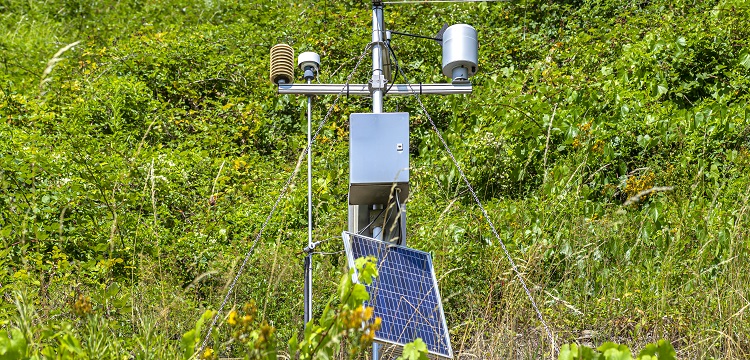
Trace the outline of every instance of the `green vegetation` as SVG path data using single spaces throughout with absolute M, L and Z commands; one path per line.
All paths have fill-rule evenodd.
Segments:
M 559 359 L 562 360 L 598 360 L 596 359 L 609 360 L 621 359 L 624 360 L 632 360 L 633 358 L 629 349 L 625 346 L 612 343 L 605 343 L 596 350 L 583 346 L 577 346 L 576 344 L 566 345 L 561 349 Z M 661 340 L 657 343 L 648 345 L 637 355 L 636 360 L 644 360 L 659 359 L 663 360 L 670 359 L 675 359 L 676 354 L 672 346 L 663 340 Z
M 216 310 L 286 178 L 300 167 L 299 154 L 305 143 L 305 98 L 278 95 L 268 81 L 268 50 L 278 42 L 290 43 L 297 52 L 315 50 L 323 57 L 320 82 L 343 82 L 369 40 L 370 8 L 368 1 L 281 1 L 167 0 L 158 2 L 53 0 L 44 2 L 1 0 L 0 5 L 0 346 L 0 357 L 16 358 L 24 354 L 47 358 L 180 358 L 206 334 L 206 317 Z M 389 29 L 431 35 L 445 23 L 473 23 L 480 35 L 480 70 L 473 95 L 422 98 L 479 194 L 558 340 L 569 353 L 595 353 L 583 348 L 610 341 L 647 352 L 662 338 L 673 345 L 678 359 L 741 359 L 750 357 L 750 244 L 750 109 L 750 2 L 743 0 L 686 1 L 529 0 L 489 3 L 389 5 L 385 12 Z M 409 245 L 433 253 L 455 354 L 491 359 L 552 357 L 550 345 L 499 245 L 413 97 L 386 100 L 386 110 L 411 112 L 412 192 L 409 201 Z M 293 182 L 238 282 L 210 343 L 219 357 L 247 354 L 233 333 L 240 331 L 256 341 L 271 329 L 279 344 L 298 340 L 298 350 L 310 345 L 302 321 L 302 251 L 306 236 L 305 184 Z M 368 111 L 368 99 L 341 97 L 314 148 L 314 235 L 325 254 L 314 257 L 315 318 L 326 318 L 326 300 L 338 298 L 338 281 L 345 268 L 340 234 L 346 227 L 348 114 Z M 447 81 L 439 72 L 440 48 L 435 42 L 395 36 L 391 45 L 411 82 Z M 314 119 L 320 122 L 334 97 L 316 98 Z M 231 313 L 254 318 L 242 330 L 231 326 Z M 363 63 L 353 81 L 366 82 L 370 73 Z M 606 344 L 598 349 L 606 359 L 606 351 L 626 351 Z

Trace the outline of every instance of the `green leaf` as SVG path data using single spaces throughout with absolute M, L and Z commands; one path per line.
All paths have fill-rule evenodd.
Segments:
M 60 338 L 60 347 L 63 351 L 67 351 L 72 353 L 81 355 L 83 352 L 80 342 L 76 337 L 71 334 L 66 334 Z
M 668 85 L 664 84 L 658 84 L 657 87 L 657 93 L 659 96 L 667 93 L 668 91 Z
M 638 360 L 642 360 L 656 359 L 663 360 L 676 360 L 676 353 L 672 345 L 668 341 L 664 340 L 660 340 L 656 343 L 648 344 L 645 348 L 641 350 L 638 356 Z
M 358 272 L 359 272 L 359 281 L 367 285 L 371 284 L 374 278 L 378 277 L 378 271 L 376 266 L 377 262 L 376 258 L 372 256 L 361 258 L 355 260 L 355 264 Z
M 602 358 L 602 355 L 593 349 L 589 347 L 585 346 L 581 346 L 580 348 L 579 346 L 579 359 L 586 360 L 597 360 Z
M 333 347 L 331 346 L 323 346 L 315 355 L 315 359 L 328 360 L 332 359 L 333 357 Z
M 750 69 L 750 53 L 745 53 L 740 55 L 739 64 L 747 70 Z
M 296 336 L 292 336 L 289 341 L 288 343 L 289 349 L 289 353 L 292 354 L 296 354 L 299 349 L 299 343 Z
M 120 290 L 120 288 L 117 283 L 112 283 L 107 289 L 105 293 L 105 294 L 107 298 L 111 298 L 118 294 Z
M 427 346 L 421 338 L 418 338 L 412 342 L 405 345 L 403 349 L 402 355 L 397 360 L 428 360 L 427 354 L 428 354 Z
M 575 344 L 565 344 L 561 349 L 559 356 L 559 360 L 597 360 L 601 358 L 601 354 L 589 347 Z
M 183 358 L 188 359 L 192 357 L 195 353 L 196 347 L 200 341 L 201 331 L 203 325 L 205 321 L 209 320 L 214 316 L 214 311 L 210 310 L 206 310 L 201 317 L 196 323 L 195 327 L 189 331 L 183 334 L 181 341 L 181 347 L 183 351 Z
M 4 330 L 0 330 L 0 360 L 12 360 L 21 359 L 25 357 L 27 349 L 27 342 L 22 332 L 16 328 L 11 329 L 11 336 L 9 336 L 8 332 Z
M 624 345 L 618 345 L 614 343 L 610 342 L 606 342 L 600 346 L 597 350 L 599 350 L 602 354 L 606 360 L 632 360 L 632 355 L 628 347 Z
M 194 348 L 197 343 L 198 339 L 198 335 L 194 329 L 193 329 L 183 334 L 181 341 L 181 347 L 183 351 L 183 359 L 190 359 L 195 352 Z
M 338 291 L 340 301 L 345 301 L 347 294 L 353 283 L 352 279 L 354 275 L 354 269 L 350 269 L 348 273 L 343 275 L 340 281 Z
M 331 307 L 331 302 L 334 300 L 330 300 L 326 305 L 320 318 L 319 321 L 320 326 L 326 327 L 331 324 L 331 322 L 335 320 L 335 313 Z M 313 322 L 312 318 L 310 322 Z
M 361 284 L 354 284 L 354 286 L 352 290 L 351 299 L 349 299 L 357 304 L 361 304 L 361 302 L 369 300 L 370 297 L 367 291 L 365 286 Z
M 575 344 L 564 344 L 561 348 L 558 356 L 558 360 L 575 360 L 577 357 L 577 345 Z

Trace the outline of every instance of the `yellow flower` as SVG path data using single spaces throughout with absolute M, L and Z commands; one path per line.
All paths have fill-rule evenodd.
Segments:
M 363 315 L 364 320 L 368 320 L 372 317 L 374 310 L 374 308 L 372 307 L 368 307 L 364 309 L 364 317 Z
M 380 329 L 382 321 L 383 320 L 379 317 L 376 317 L 373 323 L 373 324 L 370 325 L 370 328 L 373 332 Z
M 89 298 L 80 294 L 79 294 L 77 298 L 72 305 L 73 312 L 80 317 L 87 315 L 92 313 L 92 304 Z
M 201 356 L 201 359 L 213 359 L 214 355 L 214 350 L 211 348 L 206 348 L 204 352 Z
M 360 342 L 366 344 L 367 344 L 371 343 L 374 339 L 375 334 L 374 331 L 365 331 L 360 337 Z
M 592 151 L 598 153 L 603 153 L 604 147 L 604 141 L 599 139 L 598 141 L 597 139 L 592 148 Z
M 625 192 L 628 197 L 632 197 L 636 195 L 642 191 L 652 188 L 654 186 L 655 176 L 654 172 L 649 172 L 639 177 L 632 176 L 627 179 L 625 188 Z M 651 194 L 647 194 L 643 196 L 642 195 L 641 200 L 643 200 Z
M 227 322 L 230 326 L 235 326 L 237 323 L 237 312 L 234 310 L 232 310 L 229 314 L 229 316 Z
M 587 132 L 590 130 L 592 123 L 590 121 L 585 123 L 580 126 L 581 131 L 586 132 Z

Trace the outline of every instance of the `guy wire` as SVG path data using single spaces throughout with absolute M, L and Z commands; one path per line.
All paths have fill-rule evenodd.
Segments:
M 245 255 L 243 261 L 231 283 L 227 292 L 219 308 L 213 318 L 199 350 L 199 354 L 203 353 L 212 331 L 228 300 L 231 295 L 236 284 L 256 246 L 271 218 L 275 212 L 281 200 L 286 193 L 291 182 L 297 173 L 293 171 L 282 187 L 281 191 L 255 238 L 250 248 Z M 317 129 L 312 138 L 310 143 L 302 152 L 301 157 L 307 154 L 331 114 L 341 95 L 351 82 L 352 78 L 358 67 L 370 48 L 375 44 L 369 43 L 365 48 L 354 67 L 348 76 L 344 85 L 337 95 Z
M 421 100 L 419 93 L 415 91 L 403 72 L 397 61 L 395 64 L 398 69 L 407 85 L 412 91 L 422 110 L 452 161 L 458 170 L 473 198 L 481 210 L 494 235 L 501 246 L 515 274 L 525 291 L 540 321 L 545 329 L 546 333 L 555 353 L 559 354 L 559 349 L 553 334 L 546 322 L 533 297 L 527 285 L 506 246 L 500 237 L 493 223 L 484 207 L 475 192 L 472 186 L 450 148 L 433 120 L 427 111 L 425 106 Z

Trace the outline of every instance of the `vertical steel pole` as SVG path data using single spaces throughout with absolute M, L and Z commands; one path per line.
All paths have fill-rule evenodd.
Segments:
M 384 23 L 383 18 L 383 6 L 380 1 L 374 0 L 372 10 L 372 61 L 373 59 L 372 70 L 371 88 L 372 96 L 372 113 L 383 113 L 383 102 L 385 83 L 385 79 L 382 67 L 382 56 L 383 52 L 382 37 Z M 369 206 L 365 205 L 349 205 L 348 210 L 348 230 L 354 233 L 358 232 L 361 225 L 369 223 Z
M 372 105 L 373 113 L 383 113 L 383 102 L 384 84 L 385 78 L 383 70 L 382 61 L 383 47 L 382 43 L 383 41 L 382 37 L 384 29 L 382 28 L 383 24 L 383 5 L 378 1 L 373 1 L 372 32 L 372 57 L 373 61 L 372 68 Z
M 313 242 L 312 237 L 312 187 L 312 162 L 311 155 L 312 151 L 311 144 L 311 135 L 312 99 L 312 95 L 308 96 L 307 113 L 307 141 L 308 145 L 307 162 L 308 167 L 307 171 L 308 201 L 308 249 L 310 249 L 305 259 L 305 264 L 304 306 L 304 321 L 306 327 L 312 316 L 312 246 Z M 311 79 L 307 78 L 307 83 L 311 84 Z
M 373 0 L 372 33 L 372 41 L 373 45 L 372 56 L 373 61 L 372 68 L 372 105 L 373 113 L 383 113 L 383 98 L 385 83 L 385 76 L 383 70 L 382 54 L 383 46 L 383 40 L 382 36 L 384 31 L 383 27 L 384 23 L 383 16 L 383 4 L 377 0 Z M 373 360 L 379 360 L 379 344 L 373 342 L 372 357 Z

